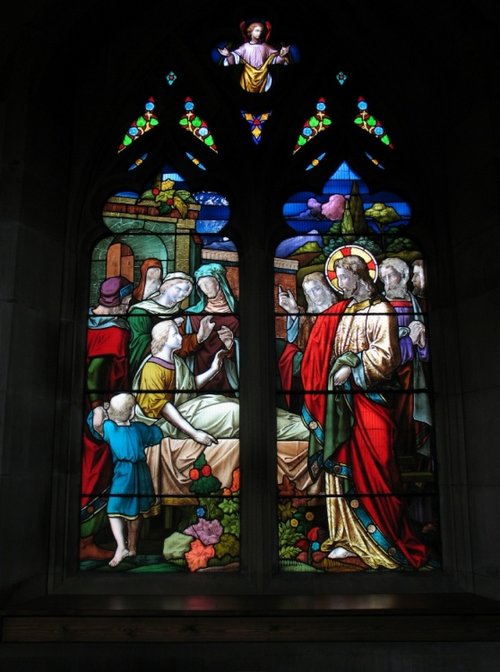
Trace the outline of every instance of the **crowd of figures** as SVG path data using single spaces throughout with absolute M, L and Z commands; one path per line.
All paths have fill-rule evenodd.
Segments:
M 139 525 L 142 518 L 151 515 L 155 507 L 156 497 L 146 461 L 146 449 L 161 442 L 163 438 L 188 439 L 198 447 L 198 453 L 227 439 L 237 439 L 239 435 L 239 323 L 237 299 L 227 279 L 226 269 L 219 263 L 202 264 L 192 276 L 178 270 L 162 277 L 161 263 L 153 258 L 142 263 L 140 280 L 136 287 L 123 276 L 108 277 L 101 283 L 97 305 L 89 310 L 87 336 L 87 406 L 83 442 L 80 560 L 109 560 L 112 567 L 136 555 Z M 278 437 L 286 439 L 306 439 L 308 432 L 298 415 L 278 409 Z M 96 544 L 96 536 L 108 520 L 117 545 L 115 554 Z M 194 293 L 198 300 L 187 307 L 189 297 Z M 239 457 L 231 454 L 232 471 Z
M 311 272 L 302 279 L 303 306 L 294 292 L 279 287 L 278 304 L 286 314 L 286 338 L 276 338 L 279 379 L 277 418 L 278 453 L 281 441 L 297 441 L 309 446 L 303 453 L 311 486 L 321 478 L 329 536 L 322 545 L 331 560 L 359 557 L 368 568 L 428 567 L 432 552 L 413 522 L 435 526 L 435 513 L 427 498 L 407 499 L 401 476 L 402 466 L 419 473 L 433 472 L 430 439 L 432 425 L 425 368 L 428 360 L 424 270 L 421 260 L 414 261 L 412 270 L 400 257 L 387 258 L 380 264 L 377 283 L 364 257 L 353 254 L 334 259 L 331 278 L 324 272 Z M 122 276 L 107 277 L 101 284 L 97 304 L 89 310 L 87 337 L 87 403 L 83 441 L 80 558 L 84 560 L 107 560 L 112 567 L 136 555 L 140 521 L 153 512 L 157 500 L 146 459 L 146 449 L 166 439 L 190 439 L 202 451 L 224 440 L 239 438 L 239 325 L 237 300 L 221 263 L 204 263 L 191 275 L 178 271 L 162 276 L 162 262 L 149 258 L 143 262 L 137 286 Z M 96 536 L 108 523 L 116 542 L 115 552 L 97 545 Z
M 332 561 L 359 557 L 368 568 L 419 568 L 436 562 L 423 533 L 437 523 L 430 498 L 411 499 L 405 496 L 406 487 L 401 478 L 401 464 L 420 474 L 432 472 L 430 441 L 432 423 L 425 367 L 429 356 L 425 312 L 425 280 L 422 260 L 414 261 L 411 281 L 409 265 L 399 257 L 385 258 L 380 265 L 378 284 L 362 256 L 352 255 L 334 257 L 330 281 L 323 273 L 314 272 L 304 276 L 302 286 L 306 307 L 299 306 L 293 292 L 279 287 L 279 304 L 287 314 L 286 337 L 278 343 L 279 374 L 284 406 L 298 410 L 310 431 L 308 465 L 312 480 L 324 476 L 329 537 L 321 544 Z
M 217 443 L 218 437 L 238 436 L 239 407 L 237 398 L 239 359 L 239 332 L 236 299 L 227 281 L 225 269 L 217 263 L 202 265 L 192 277 L 184 272 L 171 272 L 162 278 L 162 263 L 155 259 L 147 259 L 142 263 L 139 283 L 135 286 L 123 276 L 109 277 L 101 283 L 97 305 L 89 310 L 87 337 L 87 421 L 83 442 L 80 559 L 109 560 L 112 566 L 136 553 L 136 532 L 141 518 L 150 514 L 155 502 L 153 487 L 146 462 L 145 448 L 160 442 L 164 436 L 190 438 L 205 447 Z M 106 523 L 108 517 L 118 548 L 114 553 L 97 546 L 95 537 Z M 194 289 L 200 301 L 186 309 L 182 308 Z

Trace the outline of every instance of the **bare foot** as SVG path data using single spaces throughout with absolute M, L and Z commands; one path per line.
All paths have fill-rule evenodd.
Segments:
M 339 559 L 337 560 L 344 559 L 350 557 L 356 557 L 356 554 L 348 550 L 341 546 L 338 546 L 332 550 L 328 555 L 328 559 Z
M 110 567 L 115 567 L 122 562 L 125 558 L 129 557 L 129 551 L 126 549 L 117 549 L 113 557 L 108 564 L 109 564 Z
M 99 547 L 95 542 L 93 537 L 88 537 L 80 539 L 80 550 L 79 554 L 80 560 L 93 560 L 97 561 L 108 560 L 114 556 L 113 551 Z

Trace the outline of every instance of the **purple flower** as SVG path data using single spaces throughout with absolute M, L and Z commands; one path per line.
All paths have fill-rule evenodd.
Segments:
M 222 524 L 217 520 L 209 521 L 200 517 L 197 523 L 184 530 L 184 534 L 192 536 L 200 540 L 205 545 L 217 544 L 223 532 Z

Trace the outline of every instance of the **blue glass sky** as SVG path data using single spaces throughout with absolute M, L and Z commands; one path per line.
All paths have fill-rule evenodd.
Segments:
M 185 190 L 191 193 L 196 202 L 202 206 L 196 224 L 196 231 L 201 234 L 206 233 L 217 233 L 222 230 L 229 220 L 230 212 L 230 207 L 226 198 L 222 195 L 215 192 L 206 191 L 192 192 L 189 185 L 181 175 L 167 166 L 165 166 L 160 174 L 163 181 L 170 180 L 175 181 L 175 190 Z M 134 198 L 138 198 L 141 196 L 136 192 L 124 191 L 117 194 L 118 196 Z
M 331 227 L 331 221 L 313 215 L 307 205 L 308 200 L 312 198 L 322 204 L 326 203 L 331 195 L 338 194 L 345 196 L 350 194 L 353 181 L 358 181 L 359 193 L 363 201 L 365 210 L 376 202 L 382 202 L 393 207 L 401 216 L 403 224 L 407 222 L 411 215 L 410 205 L 391 192 L 379 192 L 370 194 L 367 186 L 345 161 L 343 162 L 327 181 L 322 193 L 305 192 L 297 192 L 284 204 L 283 213 L 288 225 L 296 231 L 302 233 L 313 231 L 325 232 Z

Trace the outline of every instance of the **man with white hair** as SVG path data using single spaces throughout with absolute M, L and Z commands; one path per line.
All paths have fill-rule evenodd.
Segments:
M 429 445 L 431 421 L 430 404 L 426 384 L 423 362 L 427 362 L 429 358 L 429 349 L 423 313 L 416 298 L 408 289 L 410 274 L 409 266 L 404 260 L 397 257 L 389 257 L 381 262 L 379 270 L 381 279 L 384 285 L 384 295 L 389 300 L 397 315 L 398 322 L 401 363 L 396 372 L 403 393 L 396 395 L 395 408 L 395 415 L 398 432 L 395 448 L 398 458 L 411 461 L 410 470 L 417 469 L 416 458 L 420 455 L 430 457 Z

